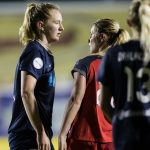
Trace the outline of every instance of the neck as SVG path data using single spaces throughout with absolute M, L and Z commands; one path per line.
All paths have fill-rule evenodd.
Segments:
M 111 46 L 108 46 L 104 48 L 100 48 L 98 52 L 93 53 L 90 55 L 97 55 L 104 56 L 107 51 L 110 47 Z
M 45 42 L 39 39 L 37 41 L 47 50 L 51 55 L 52 53 L 49 47 L 48 43 Z

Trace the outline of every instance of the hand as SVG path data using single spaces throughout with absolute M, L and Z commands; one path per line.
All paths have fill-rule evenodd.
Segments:
M 51 150 L 50 140 L 49 139 L 45 132 L 40 133 L 42 134 L 37 134 L 37 138 L 38 150 Z
M 65 135 L 60 135 L 58 138 L 58 150 L 67 150 L 67 146 L 66 137 Z

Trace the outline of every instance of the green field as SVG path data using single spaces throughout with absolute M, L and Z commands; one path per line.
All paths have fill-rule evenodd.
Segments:
M 0 138 L 0 150 L 9 150 L 9 146 L 7 140 L 7 138 Z M 59 149 L 58 148 L 58 143 L 57 145 L 58 142 L 57 137 L 53 137 L 52 142 L 54 146 L 55 150 Z

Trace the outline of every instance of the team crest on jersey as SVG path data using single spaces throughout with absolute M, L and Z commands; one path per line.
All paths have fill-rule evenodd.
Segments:
M 33 60 L 33 66 L 37 69 L 41 69 L 43 66 L 43 62 L 41 58 L 37 57 Z

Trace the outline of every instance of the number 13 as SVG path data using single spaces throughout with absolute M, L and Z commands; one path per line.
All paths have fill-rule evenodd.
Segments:
M 138 100 L 143 103 L 146 103 L 150 102 L 150 69 L 146 68 L 141 68 L 137 71 L 136 76 L 136 78 L 139 80 L 141 80 L 144 74 L 148 76 L 148 77 L 147 81 L 142 82 L 144 83 L 141 82 L 142 84 L 140 88 L 147 91 L 147 94 L 143 95 L 142 91 L 140 90 L 141 91 L 136 91 L 136 95 Z M 134 100 L 133 95 L 133 90 L 134 86 L 133 88 L 134 83 L 132 82 L 134 82 L 133 77 L 134 76 L 132 71 L 129 67 L 125 67 L 125 72 L 127 75 L 127 100 L 128 102 L 132 102 Z

